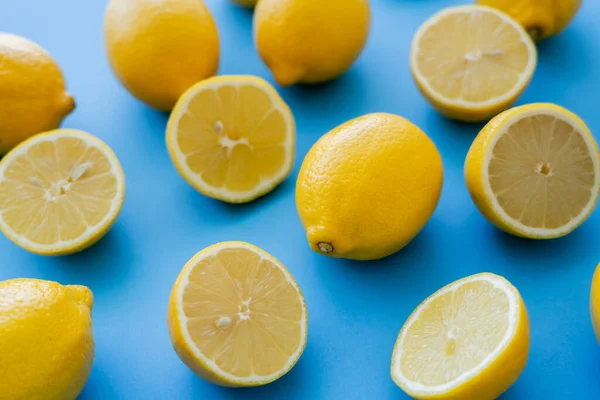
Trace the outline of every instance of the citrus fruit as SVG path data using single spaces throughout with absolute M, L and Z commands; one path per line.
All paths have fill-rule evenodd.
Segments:
M 104 34 L 106 50 L 112 68 L 115 74 L 128 91 L 143 102 L 159 110 L 170 111 L 183 93 L 196 82 L 216 74 L 219 62 L 219 40 L 216 26 L 210 13 L 202 0 L 111 0 L 107 7 L 104 24 Z
M 509 107 L 524 91 L 532 78 L 537 62 L 537 54 L 535 45 L 523 28 L 515 21 L 504 13 L 488 7 L 480 6 L 458 6 L 444 9 L 430 18 L 419 28 L 412 41 L 410 57 L 410 66 L 413 77 L 420 91 L 436 110 L 448 117 L 469 122 L 486 120 Z
M 599 263 L 594 274 L 591 288 L 590 303 L 590 307 L 591 315 L 594 331 L 599 342 L 600 342 L 600 265 Z
M 540 40 L 557 34 L 564 30 L 569 23 L 575 16 L 581 5 L 582 0 L 477 0 L 478 4 L 485 5 L 496 8 L 506 13 L 519 22 L 526 30 L 534 40 Z
M 0 155 L 4 154 L 24 140 L 35 134 L 57 128 L 65 117 L 72 112 L 75 107 L 75 103 L 72 97 L 66 92 L 65 83 L 61 70 L 52 58 L 43 48 L 27 39 L 19 36 L 7 33 L 0 33 L 0 62 L 1 66 L 0 81 Z
M 273 74 L 279 85 L 286 86 L 301 83 L 318 83 L 333 79 L 343 74 L 360 55 L 367 41 L 370 27 L 370 10 L 368 0 L 329 0 L 325 3 L 321 0 L 261 0 L 256 7 L 254 17 L 254 34 L 256 45 L 260 55 Z
M 55 282 L 30 279 L 13 279 L 0 282 L 0 363 L 0 399 L 15 400 L 44 400 L 53 399 L 75 400 L 85 385 L 92 367 L 94 356 L 94 342 L 92 329 L 91 310 L 93 302 L 92 292 L 85 286 L 63 286 Z
M 495 225 L 506 232 L 519 236 L 538 239 L 548 239 L 564 236 L 579 226 L 590 216 L 597 202 L 600 188 L 600 159 L 597 146 L 588 128 L 578 116 L 559 106 L 541 103 L 515 107 L 497 116 L 482 129 L 469 150 L 465 164 L 465 175 L 468 188 L 476 205 L 485 217 Z
M 296 364 L 306 345 L 307 339 L 307 312 L 305 302 L 297 283 L 283 265 L 269 254 L 254 246 L 241 242 L 224 242 L 210 247 L 196 254 L 184 267 L 171 292 L 168 311 L 168 324 L 173 346 L 182 361 L 199 376 L 213 383 L 224 386 L 255 386 L 267 384 L 284 375 Z
M 367 115 L 348 121 L 325 135 L 314 145 L 305 158 L 298 177 L 296 193 L 296 205 L 311 248 L 323 255 L 361 260 L 369 260 L 381 258 L 400 250 L 418 234 L 432 215 L 437 205 L 442 187 L 443 171 L 441 158 L 433 142 L 416 126 L 402 117 L 390 114 L 378 113 Z
M 492 400 L 497 398 L 517 380 L 526 365 L 529 351 L 529 320 L 524 303 L 517 289 L 504 278 L 490 273 L 482 273 L 464 278 L 446 286 L 429 297 L 415 309 L 402 328 L 395 345 L 391 365 L 392 379 L 410 396 L 417 399 L 456 400 Z
M 291 111 L 272 86 L 262 79 L 251 76 L 222 76 L 205 80 L 193 86 L 181 98 L 172 113 L 167 126 L 167 145 L 171 158 L 180 174 L 198 191 L 208 196 L 231 203 L 241 203 L 248 202 L 269 192 L 289 175 L 293 167 L 295 146 L 295 123 Z
M 5 156 L 0 163 L 0 230 L 15 243 L 27 250 L 41 255 L 56 255 L 67 254 L 82 250 L 99 240 L 109 229 L 117 218 L 124 200 L 125 184 L 124 176 L 118 159 L 109 147 L 96 137 L 81 131 L 62 129 L 36 135 L 22 143 Z

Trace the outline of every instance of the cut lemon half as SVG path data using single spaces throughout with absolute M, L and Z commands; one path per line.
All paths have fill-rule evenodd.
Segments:
M 508 15 L 494 9 L 483 6 L 460 6 L 445 9 L 427 20 L 418 30 L 413 39 L 410 57 L 410 67 L 417 86 L 433 107 L 448 117 L 470 122 L 486 120 L 509 107 L 527 87 L 533 75 L 537 62 L 537 54 L 534 42 L 522 27 Z
M 224 201 L 234 203 L 248 202 L 272 190 L 290 174 L 294 162 L 295 140 L 295 123 L 290 109 L 268 82 L 254 76 L 222 76 L 205 80 L 190 88 L 179 100 L 169 120 L 167 131 L 167 146 L 171 157 L 178 171 L 192 186 L 205 195 Z
M 124 201 L 125 179 L 120 163 L 111 149 L 99 139 L 85 132 L 67 129 L 60 129 L 34 136 L 19 145 L 6 155 L 0 163 L 0 229 L 9 239 L 29 251 L 43 255 L 61 255 L 79 251 L 93 244 L 105 234 L 116 220 Z
M 171 292 L 168 315 L 168 324 L 173 346 L 182 361 L 199 376 L 217 385 L 238 387 L 265 385 L 284 375 L 296 364 L 306 345 L 307 339 L 307 312 L 305 302 L 297 283 L 283 265 L 269 254 L 254 246 L 241 242 L 225 242 L 210 247 L 196 254 L 184 267 Z
M 564 108 L 551 104 L 531 104 L 511 109 L 497 116 L 484 127 L 475 140 L 467 156 L 465 167 L 466 182 L 474 202 L 485 217 L 502 230 L 512 234 L 528 238 L 547 239 L 564 236 L 579 226 L 589 217 L 596 205 L 600 190 L 600 159 L 597 145 L 588 128 L 580 118 Z
M 417 307 L 401 329 L 392 355 L 391 372 L 393 380 L 411 397 L 419 399 L 434 399 L 489 400 L 496 399 L 516 381 L 525 367 L 529 350 L 529 321 L 525 306 L 517 289 L 502 277 L 488 273 L 483 273 L 461 279 L 437 291 Z

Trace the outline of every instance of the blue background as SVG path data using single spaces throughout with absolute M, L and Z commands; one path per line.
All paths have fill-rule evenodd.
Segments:
M 48 49 L 61 65 L 78 106 L 63 126 L 86 130 L 105 140 L 120 158 L 127 178 L 127 193 L 123 211 L 113 229 L 97 245 L 77 255 L 49 259 L 27 253 L 0 236 L 0 278 L 33 277 L 89 286 L 95 294 L 94 325 L 97 353 L 93 371 L 80 399 L 407 399 L 388 376 L 391 353 L 398 332 L 408 315 L 424 298 L 450 281 L 486 270 L 504 275 L 521 290 L 531 317 L 531 353 L 526 371 L 502 399 L 600 399 L 600 350 L 592 331 L 588 308 L 590 281 L 600 258 L 600 211 L 567 238 L 543 242 L 523 240 L 500 233 L 479 214 L 467 194 L 462 172 L 464 158 L 481 125 L 457 124 L 436 114 L 416 90 L 409 73 L 408 56 L 411 37 L 421 23 L 439 9 L 461 2 L 440 0 L 372 0 L 372 34 L 364 54 L 346 75 L 323 86 L 279 89 L 296 116 L 298 131 L 297 160 L 293 175 L 274 192 L 246 206 L 230 206 L 197 194 L 176 172 L 164 146 L 164 131 L 168 116 L 148 108 L 128 94 L 111 74 L 104 52 L 102 26 L 105 0 L 0 0 L 0 30 L 25 35 Z M 298 167 L 312 144 L 323 134 L 348 119 L 376 111 L 398 113 L 420 126 L 436 143 L 442 155 L 445 171 L 444 191 L 436 212 L 422 233 L 406 249 L 382 261 L 366 263 L 330 259 L 311 252 L 295 210 L 294 190 Z M 182 364 L 171 347 L 165 319 L 169 291 L 183 264 L 200 249 L 223 240 L 245 240 L 264 248 L 282 261 L 295 276 L 305 295 L 309 311 L 309 342 L 303 357 L 288 375 L 266 387 L 250 389 L 225 389 L 203 382 Z M 587 0 L 572 25 L 562 35 L 539 44 L 539 64 L 532 83 L 519 102 L 556 102 L 581 115 L 600 140 L 600 4 L 595 0 Z M 255 74 L 273 80 L 255 52 L 252 39 L 252 13 L 222 0 L 206 0 L 221 32 L 221 74 Z

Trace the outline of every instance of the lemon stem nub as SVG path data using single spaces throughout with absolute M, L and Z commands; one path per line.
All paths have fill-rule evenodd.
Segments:
M 333 252 L 334 250 L 332 244 L 325 242 L 319 242 L 317 245 L 317 246 L 322 253 L 328 254 Z

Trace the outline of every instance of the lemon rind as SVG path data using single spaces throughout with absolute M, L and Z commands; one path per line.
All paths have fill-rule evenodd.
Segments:
M 451 392 L 481 373 L 508 348 L 517 333 L 519 322 L 522 317 L 520 307 L 520 295 L 516 288 L 505 278 L 491 273 L 479 273 L 456 281 L 440 289 L 430 296 L 417 307 L 409 317 L 399 333 L 394 349 L 391 366 L 391 374 L 394 381 L 409 394 L 422 396 L 441 395 Z M 400 362 L 402 354 L 402 347 L 407 331 L 418 318 L 429 303 L 443 294 L 454 291 L 462 285 L 477 281 L 484 281 L 490 283 L 507 294 L 509 307 L 508 316 L 508 327 L 504 336 L 498 345 L 480 364 L 453 380 L 442 385 L 428 386 L 405 378 L 401 371 Z
M 228 384 L 243 386 L 257 386 L 267 384 L 277 380 L 291 370 L 298 361 L 305 349 L 308 337 L 308 317 L 305 299 L 296 281 L 286 268 L 274 257 L 257 247 L 245 242 L 235 242 L 224 242 L 216 244 L 199 252 L 187 263 L 182 272 L 182 280 L 177 288 L 176 297 L 176 310 L 180 325 L 180 331 L 187 347 L 206 369 Z M 263 376 L 253 374 L 246 377 L 238 377 L 223 370 L 212 360 L 208 358 L 197 348 L 185 327 L 188 318 L 184 315 L 182 302 L 184 289 L 189 283 L 189 276 L 194 266 L 203 259 L 217 254 L 221 251 L 230 248 L 245 248 L 266 259 L 279 268 L 289 283 L 297 290 L 302 308 L 302 316 L 300 320 L 301 336 L 301 344 L 296 351 L 288 358 L 288 362 L 278 371 L 274 374 Z

